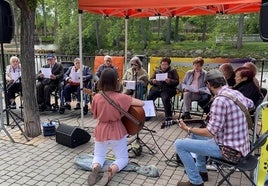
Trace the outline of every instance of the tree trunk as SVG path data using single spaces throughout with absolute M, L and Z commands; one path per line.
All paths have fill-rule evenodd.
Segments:
M 147 22 L 146 24 L 146 19 L 141 19 L 140 22 L 141 23 L 140 26 L 142 36 L 143 40 L 143 46 L 144 44 L 143 49 L 143 50 L 147 48 L 148 44 L 148 41 L 145 26 L 146 28 Z
M 166 44 L 170 44 L 171 42 L 171 23 L 172 17 L 168 17 L 167 23 L 167 27 L 166 40 Z
M 35 19 L 35 10 L 36 6 L 34 6 L 34 0 L 26 1 L 16 0 L 16 4 L 21 10 L 21 55 L 22 75 L 22 88 L 23 96 L 24 118 L 24 126 L 25 132 L 28 137 L 35 137 L 41 134 L 40 116 L 37 103 L 36 96 L 35 65 L 34 41 Z
M 99 22 L 97 19 L 95 22 L 95 30 L 96 36 L 97 48 L 98 50 L 101 49 L 100 41 L 100 37 L 99 34 L 100 36 L 99 27 Z
M 43 24 L 42 35 L 45 36 L 47 35 L 46 31 L 47 29 L 46 27 L 47 23 L 46 25 L 47 21 L 47 16 L 45 15 L 47 15 L 46 11 L 45 4 L 44 0 L 41 1 L 42 6 L 43 16 Z
M 239 18 L 238 29 L 238 34 L 237 38 L 236 47 L 237 49 L 241 49 L 242 47 L 243 32 L 244 22 L 244 14 L 241 14 Z
M 179 16 L 176 16 L 175 18 L 175 22 L 174 37 L 174 42 L 178 42 L 179 40 L 179 34 L 178 36 L 179 32 L 178 29 L 179 31 Z
M 207 20 L 205 19 L 203 20 L 202 31 L 202 42 L 205 42 L 206 40 L 207 24 Z

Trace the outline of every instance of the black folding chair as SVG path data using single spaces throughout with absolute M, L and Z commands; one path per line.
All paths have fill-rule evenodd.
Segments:
M 223 177 L 221 181 L 218 184 L 218 186 L 222 185 L 222 183 L 226 181 L 228 185 L 232 186 L 232 185 L 229 180 L 230 176 L 236 171 L 242 172 L 254 186 L 256 186 L 256 185 L 251 177 L 245 172 L 248 171 L 252 171 L 257 167 L 258 161 L 258 156 L 254 154 L 254 151 L 258 149 L 263 146 L 266 142 L 268 135 L 268 131 L 265 132 L 265 133 L 260 136 L 252 146 L 252 147 L 249 153 L 244 157 L 240 159 L 238 163 L 235 164 L 230 162 L 223 159 L 222 159 L 211 157 L 208 160 L 215 164 L 218 171 L 221 175 Z

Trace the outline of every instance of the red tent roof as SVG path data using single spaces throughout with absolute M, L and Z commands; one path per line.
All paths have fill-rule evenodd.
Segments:
M 196 0 L 192 1 L 188 0 L 79 0 L 78 3 L 79 9 L 85 11 L 93 13 L 100 14 L 107 16 L 130 17 L 137 17 L 162 16 L 174 16 L 197 15 L 225 14 L 246 13 L 255 12 L 259 12 L 261 3 L 261 0 Z

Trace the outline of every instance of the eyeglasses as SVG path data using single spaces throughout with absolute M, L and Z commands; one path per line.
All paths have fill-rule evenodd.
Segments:
M 136 64 L 131 64 L 131 66 L 139 66 Z

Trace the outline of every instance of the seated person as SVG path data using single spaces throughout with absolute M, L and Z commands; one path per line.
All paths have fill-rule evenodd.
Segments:
M 246 97 L 250 99 L 254 102 L 255 108 L 262 102 L 263 98 L 259 88 L 258 88 L 254 82 L 254 73 L 248 68 L 243 66 L 238 68 L 235 71 L 235 76 L 236 84 L 233 88 L 234 90 L 238 90 L 239 91 Z
M 183 93 L 183 113 L 181 118 L 184 119 L 191 119 L 190 112 L 192 101 L 198 101 L 198 104 L 203 108 L 205 113 L 206 113 L 210 112 L 208 107 L 204 107 L 209 101 L 210 100 L 210 96 L 209 91 L 205 84 L 204 80 L 206 75 L 206 71 L 203 68 L 204 61 L 202 57 L 198 57 L 194 59 L 193 64 L 193 69 L 186 72 L 185 76 L 181 84 L 179 89 L 184 92 Z
M 21 93 L 22 89 L 21 84 L 21 66 L 19 58 L 15 56 L 12 56 L 10 59 L 10 65 L 7 66 L 6 69 L 7 90 L 7 101 L 8 99 L 7 107 L 11 108 L 12 109 L 16 109 L 15 94 L 17 93 Z M 21 94 L 20 96 L 22 96 Z
M 223 74 L 226 80 L 229 87 L 232 88 L 235 84 L 236 83 L 235 80 L 235 73 L 233 68 L 231 64 L 229 63 L 226 63 L 222 64 L 219 68 L 219 69 Z
M 70 106 L 71 98 L 71 93 L 72 93 L 76 92 L 77 96 L 77 101 L 76 108 L 74 109 L 79 109 L 81 108 L 80 104 L 81 100 L 80 85 L 80 60 L 79 58 L 75 58 L 74 61 L 74 66 L 69 67 L 64 76 L 65 85 L 64 85 L 62 93 L 63 99 L 65 102 L 65 104 L 63 106 L 68 109 L 71 109 L 71 104 Z M 90 88 L 92 87 L 88 87 L 88 85 L 91 81 L 92 77 L 91 69 L 87 66 L 83 66 L 82 77 L 83 75 L 83 81 L 84 87 Z
M 98 69 L 96 73 L 95 72 L 96 78 L 97 82 L 98 81 L 100 77 L 100 76 L 103 71 L 104 70 L 108 68 L 111 68 L 116 70 L 118 74 L 118 70 L 117 67 L 113 66 L 112 61 L 112 57 L 108 55 L 107 55 L 105 56 L 104 57 L 104 63 L 98 67 Z
M 133 57 L 130 61 L 130 63 L 131 67 L 126 71 L 122 79 L 124 87 L 123 93 L 127 94 L 128 95 L 134 95 L 135 98 L 142 99 L 145 92 L 146 90 L 147 92 L 148 78 L 148 74 L 144 68 L 142 67 L 142 63 L 140 59 L 137 57 Z M 137 82 L 137 85 L 135 87 L 135 89 L 126 89 L 126 81 L 133 81 Z M 137 93 L 137 95 L 134 94 Z
M 58 88 L 60 83 L 61 83 L 64 73 L 64 69 L 62 65 L 58 63 L 56 63 L 56 57 L 54 56 L 55 55 L 51 53 L 47 55 L 47 60 L 48 64 L 44 65 L 42 68 L 49 68 L 51 69 L 51 73 L 50 77 L 45 77 L 45 75 L 46 74 L 42 73 L 42 69 L 39 72 L 37 76 L 37 79 L 38 81 L 36 86 L 37 90 L 37 99 L 39 106 L 40 111 L 42 111 L 47 110 L 47 111 L 51 110 L 50 95 L 50 94 Z
M 94 78 L 95 86 L 93 88 L 93 92 L 98 92 L 97 87 L 97 83 L 101 75 L 101 74 L 105 69 L 110 68 L 114 69 L 117 73 L 118 75 L 118 68 L 114 66 L 113 67 L 112 61 L 112 57 L 108 55 L 104 56 L 104 63 L 98 67 L 98 68 L 95 74 Z
M 179 77 L 177 71 L 171 67 L 171 59 L 168 57 L 163 57 L 161 60 L 160 65 L 154 72 L 152 76 L 149 81 L 149 82 L 152 86 L 147 97 L 147 100 L 151 100 L 155 101 L 157 97 L 161 97 L 164 107 L 166 121 L 168 121 L 172 120 L 172 111 L 171 98 L 176 95 L 176 87 L 179 83 Z M 157 80 L 157 74 L 164 74 L 162 73 L 167 73 L 167 78 L 164 80 Z M 165 126 L 161 126 L 161 128 L 163 127 Z
M 255 84 L 258 88 L 260 88 L 260 84 L 257 78 L 256 77 L 257 72 L 257 68 L 255 64 L 251 62 L 247 62 L 243 64 L 243 66 L 248 68 L 253 74 L 253 80 Z

